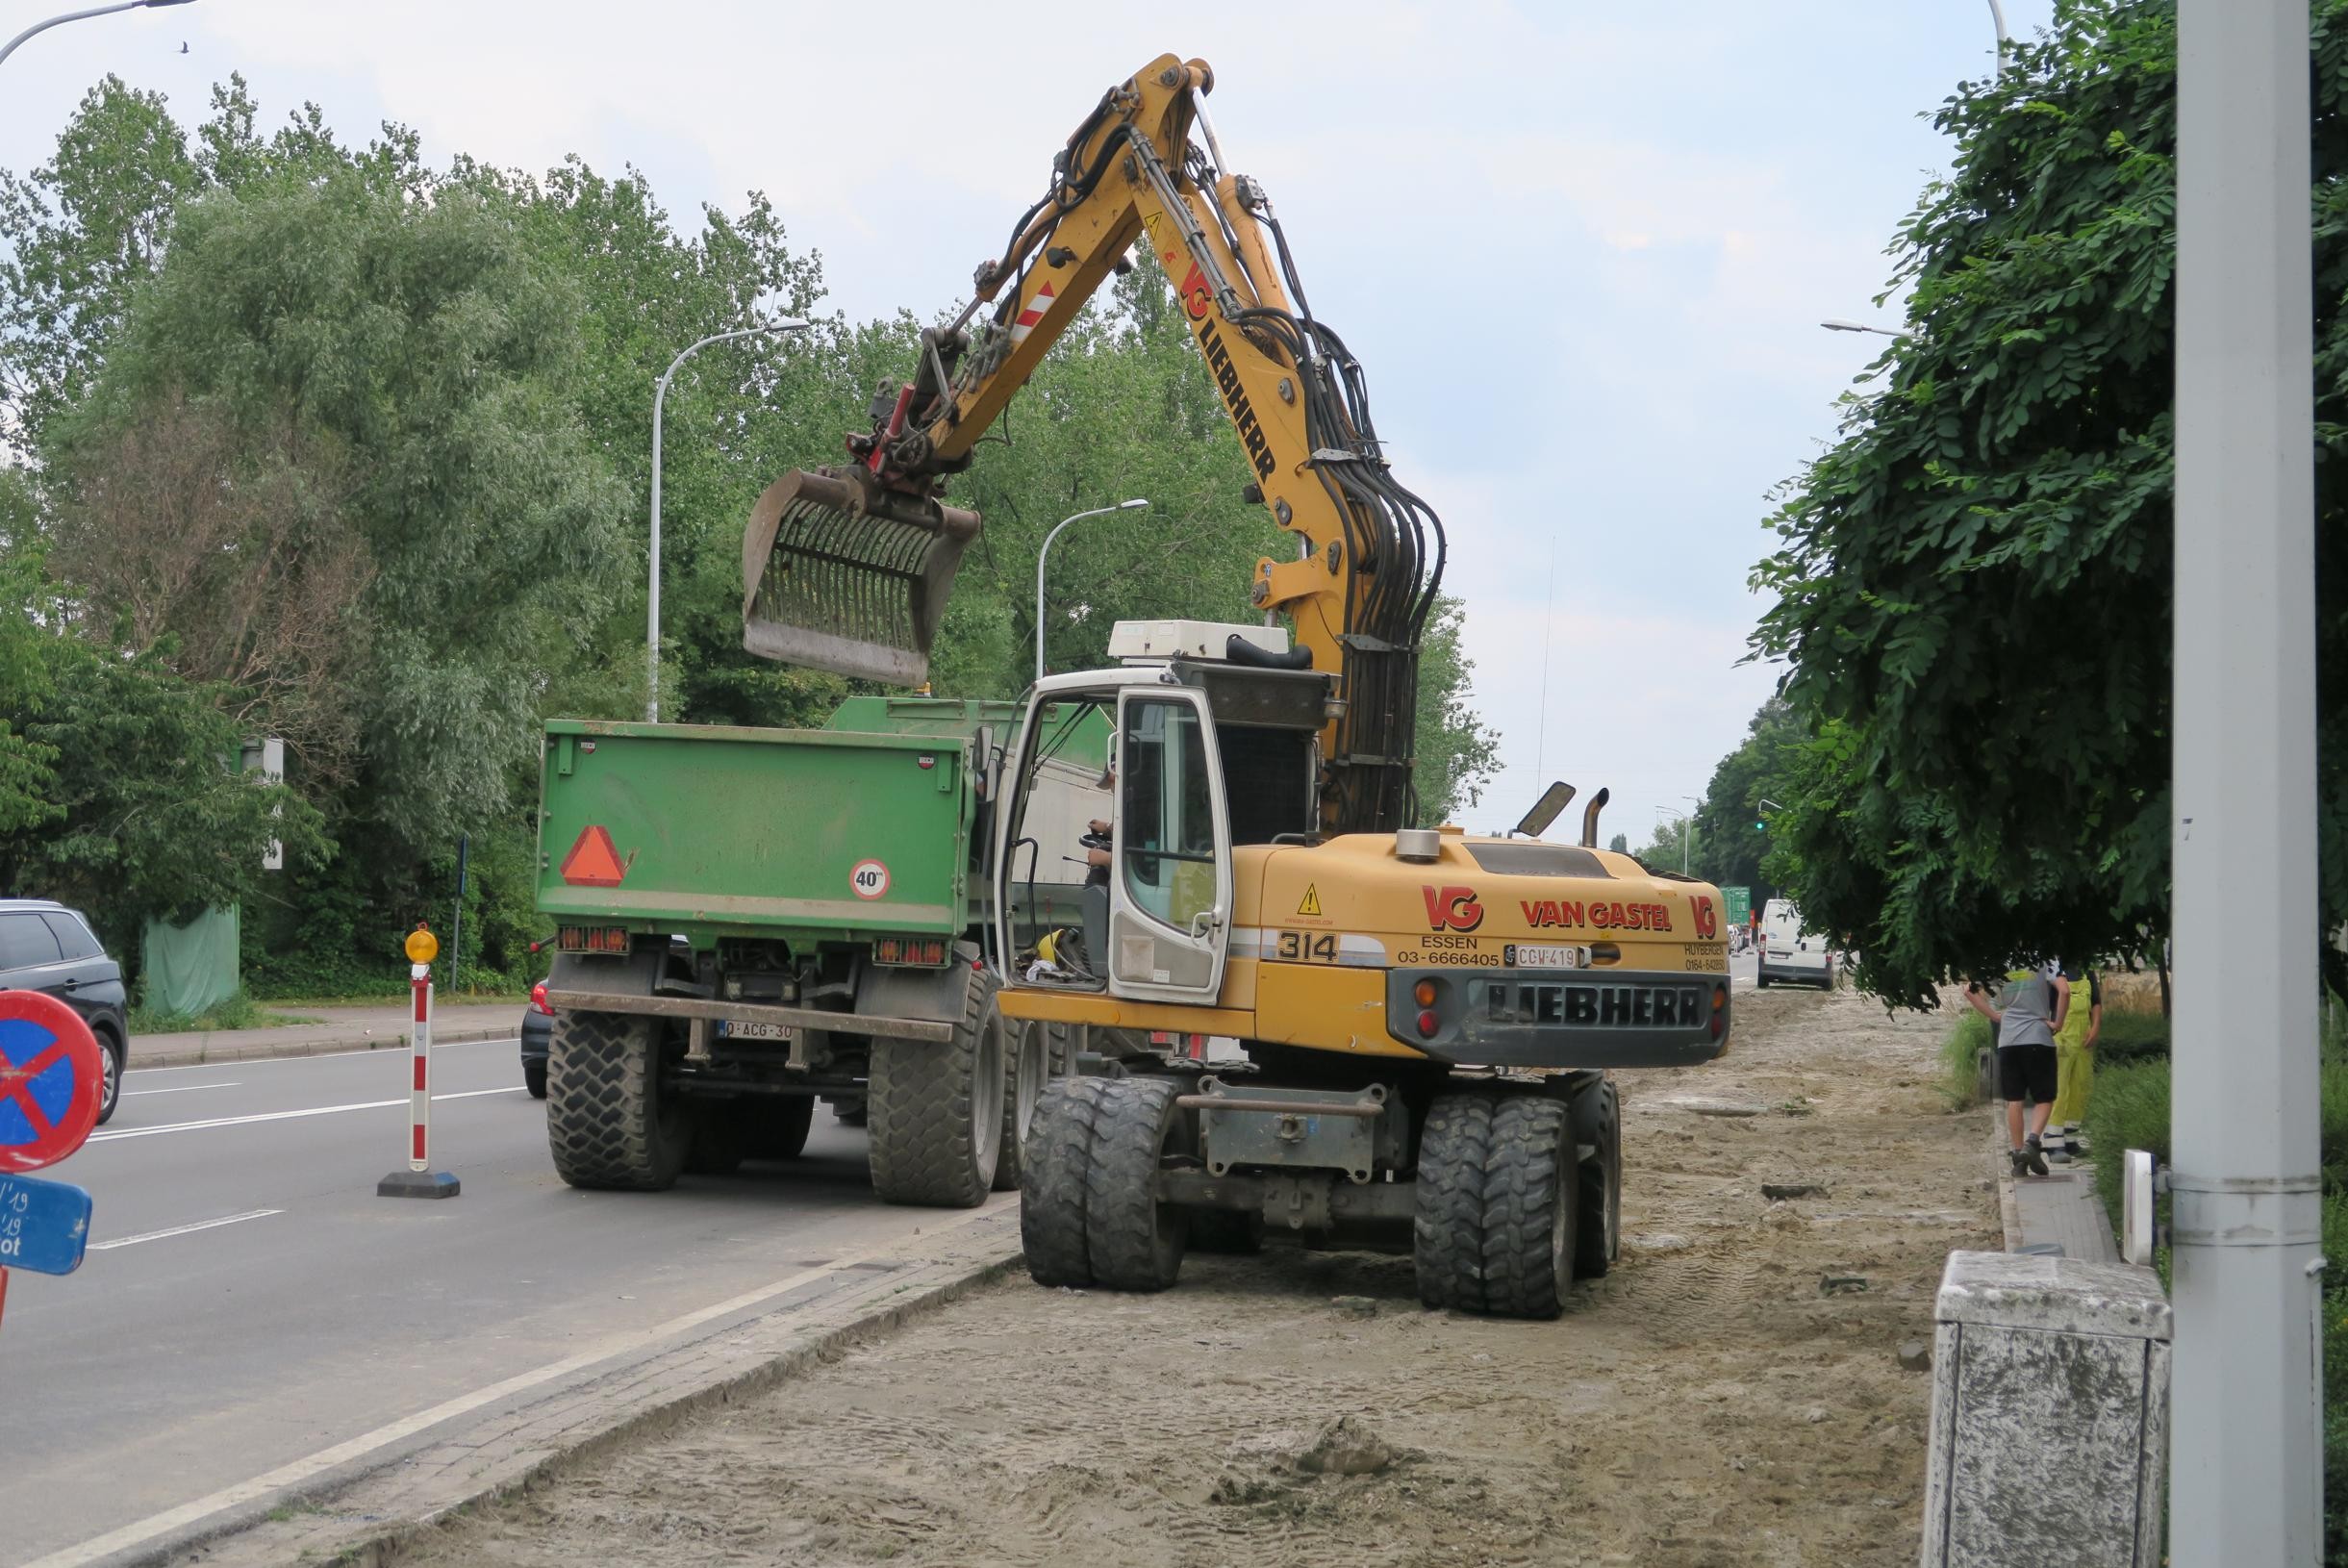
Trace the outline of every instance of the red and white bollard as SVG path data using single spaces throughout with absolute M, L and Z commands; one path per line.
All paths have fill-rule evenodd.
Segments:
M 406 941 L 406 950 L 412 961 L 411 981 L 414 1000 L 411 1033 L 410 1133 L 408 1168 L 386 1176 L 378 1184 L 378 1196 L 437 1199 L 458 1196 L 462 1185 L 452 1173 L 431 1171 L 429 1155 L 431 1015 L 433 991 L 430 964 L 438 949 L 437 940 L 421 923 Z

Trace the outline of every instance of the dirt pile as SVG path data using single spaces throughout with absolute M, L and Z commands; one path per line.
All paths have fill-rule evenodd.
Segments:
M 1948 1115 L 1931 1085 L 1941 1020 L 1891 1020 L 1860 997 L 1740 993 L 1736 1051 L 1707 1069 L 1626 1076 L 1626 1256 L 1607 1279 L 1580 1287 L 1566 1318 L 1545 1325 L 1456 1318 L 1419 1309 L 1407 1259 L 1271 1248 L 1261 1259 L 1192 1256 L 1176 1290 L 1150 1298 L 1039 1289 L 1019 1277 L 731 1410 L 716 1413 L 454 1525 L 400 1560 L 440 1565 L 711 1564 L 1081 1564 L 1097 1568 L 1427 1564 L 1906 1565 L 1916 1552 L 1929 1378 L 1900 1364 L 1904 1343 L 1929 1339 L 1932 1290 L 1947 1250 L 1998 1245 L 1979 1121 Z M 1821 1190 L 1773 1201 L 1762 1184 Z

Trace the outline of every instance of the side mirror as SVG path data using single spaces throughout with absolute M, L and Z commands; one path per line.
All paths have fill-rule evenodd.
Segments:
M 1577 792 L 1575 787 L 1561 779 L 1551 784 L 1511 832 L 1515 835 L 1540 837 L 1571 802 Z

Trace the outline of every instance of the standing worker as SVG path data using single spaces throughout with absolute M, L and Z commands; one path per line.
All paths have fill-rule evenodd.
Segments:
M 2056 1032 L 2065 1024 L 2070 992 L 2069 980 L 2054 965 L 2009 971 L 1993 1005 L 1978 983 L 1967 986 L 1967 1000 L 1998 1027 L 1998 1064 L 2000 1098 L 2005 1100 L 2013 1176 L 2047 1176 L 2050 1170 L 2042 1149 L 2042 1135 L 2051 1116 L 2057 1089 Z M 2026 1138 L 2024 1099 L 2032 1102 Z
M 2091 966 L 2065 966 L 2071 988 L 2071 1004 L 2056 1034 L 2058 1085 L 2043 1151 L 2051 1164 L 2068 1164 L 2083 1150 L 2079 1137 L 2081 1121 L 2091 1090 L 2093 1075 L 2093 1052 L 2100 1031 L 2102 1003 L 2099 975 Z M 2079 986 L 2084 978 L 2085 1006 L 2080 1005 Z

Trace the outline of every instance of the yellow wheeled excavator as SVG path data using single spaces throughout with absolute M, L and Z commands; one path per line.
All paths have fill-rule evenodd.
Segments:
M 1268 1233 L 1410 1249 L 1426 1302 L 1514 1316 L 1554 1316 L 1576 1277 L 1603 1274 L 1618 1252 L 1622 1156 L 1615 1069 L 1700 1064 L 1728 1049 L 1730 995 L 1719 891 L 1595 847 L 1600 790 L 1574 844 L 1538 838 L 1574 794 L 1559 783 L 1510 835 L 1419 823 L 1410 783 L 1419 640 L 1444 568 L 1440 520 L 1390 472 L 1357 362 L 1309 307 L 1278 219 L 1261 185 L 1230 168 L 1206 114 L 1210 66 L 1166 54 L 1105 93 L 1054 158 L 1049 181 L 954 322 L 923 332 L 913 378 L 883 390 L 841 467 L 786 474 L 760 498 L 745 535 L 745 646 L 869 679 L 918 683 L 961 555 L 982 525 L 941 493 L 1088 297 L 1139 248 L 1168 278 L 1253 472 L 1247 491 L 1299 544 L 1294 559 L 1259 561 L 1247 594 L 1257 620 L 1120 622 L 1108 669 L 1048 676 L 1031 689 L 1016 738 L 988 767 L 993 840 L 992 969 L 1024 1146 L 1022 1220 L 1027 1265 L 1042 1283 L 1148 1290 L 1172 1285 L 1187 1247 L 1252 1251 Z M 1107 864 L 1071 923 L 1063 883 L 1040 879 L 1099 821 Z M 1073 1041 L 1062 1076 L 1044 1082 L 1042 1039 Z M 1070 755 L 1107 726 L 1112 766 Z M 1231 1042 L 1218 1050 L 1151 1048 L 1152 1039 Z

